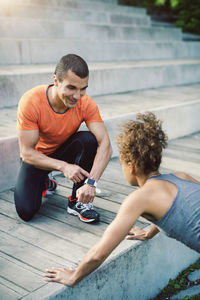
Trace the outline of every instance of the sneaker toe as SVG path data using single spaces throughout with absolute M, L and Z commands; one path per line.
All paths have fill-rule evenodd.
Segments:
M 94 210 L 87 210 L 82 213 L 81 214 L 83 217 L 89 219 L 93 219 L 98 220 L 99 218 L 99 214 Z

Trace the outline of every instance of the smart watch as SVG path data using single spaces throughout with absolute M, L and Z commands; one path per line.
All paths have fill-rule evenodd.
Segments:
M 96 188 L 97 187 L 97 183 L 94 179 L 88 178 L 87 178 L 84 183 L 90 185 L 90 186 L 94 186 Z

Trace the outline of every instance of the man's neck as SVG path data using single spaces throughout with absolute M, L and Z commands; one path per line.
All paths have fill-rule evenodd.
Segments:
M 55 87 L 54 85 L 53 85 L 49 87 L 48 92 L 48 98 L 51 105 L 51 106 L 55 112 L 59 113 L 63 113 L 68 109 L 59 98 L 56 92 Z

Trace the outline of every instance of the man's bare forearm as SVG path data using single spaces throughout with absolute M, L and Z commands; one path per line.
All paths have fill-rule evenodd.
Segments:
M 107 165 L 111 157 L 112 153 L 112 148 L 109 141 L 105 141 L 107 142 L 102 142 L 97 151 L 97 153 L 94 160 L 93 166 L 90 172 L 90 176 L 96 180 L 97 181 L 98 181 Z
M 32 165 L 40 169 L 51 171 L 54 170 L 58 171 L 62 171 L 63 169 L 67 164 L 66 162 L 52 158 L 33 149 L 29 150 L 29 151 L 22 153 L 22 158 L 24 162 Z

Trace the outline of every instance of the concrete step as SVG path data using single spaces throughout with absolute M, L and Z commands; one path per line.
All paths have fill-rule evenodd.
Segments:
M 200 59 L 185 59 L 179 60 L 144 61 L 113 62 L 107 63 L 89 63 L 90 73 L 90 79 L 89 83 L 88 94 L 92 96 L 96 96 L 106 94 L 113 94 L 131 91 L 177 85 L 192 84 L 199 82 L 200 74 Z M 26 91 L 34 86 L 41 84 L 47 84 L 51 83 L 55 65 L 22 65 L 18 66 L 1 66 L 0 71 L 0 88 L 2 92 L 0 96 L 0 107 L 9 107 L 17 104 L 22 94 Z
M 126 13 L 113 12 L 113 10 L 100 10 L 90 9 L 90 11 L 86 5 L 83 9 L 75 8 L 48 6 L 43 6 L 39 11 L 37 5 L 29 5 L 25 4 L 21 5 L 14 3 L 11 5 L 9 5 L 4 2 L 4 4 L 0 4 L 0 17 L 9 17 L 10 19 L 13 17 L 26 18 L 24 19 L 32 18 L 37 20 L 40 19 L 54 19 L 63 20 L 67 21 L 78 20 L 82 22 L 88 22 L 110 24 L 110 23 L 117 24 L 129 24 L 146 26 L 150 25 L 150 17 L 144 14 L 137 10 L 132 12 L 132 14 Z
M 64 9 L 68 8 L 79 9 L 83 9 L 87 8 L 87 10 L 104 11 L 111 11 L 115 13 L 123 13 L 127 14 L 146 15 L 146 10 L 145 8 L 133 7 L 121 5 L 119 5 L 115 2 L 104 1 L 80 0 L 45 0 L 41 1 L 35 0 L 37 1 L 29 0 L 15 0 L 14 4 L 12 0 L 7 0 L 6 2 L 1 0 L 0 5 L 2 11 L 4 14 L 4 10 L 9 16 L 9 12 L 12 12 L 12 8 L 9 8 L 13 5 L 22 5 L 26 8 L 30 5 L 32 5 L 36 6 L 40 9 L 45 9 L 48 7 L 54 7 L 55 9 L 60 8 Z M 40 14 L 39 10 L 38 13 Z
M 189 33 L 182 33 L 183 39 L 185 41 L 191 41 L 196 42 L 200 41 L 200 35 L 197 35 Z
M 153 19 L 151 19 L 151 26 L 162 27 L 178 27 L 173 23 L 161 21 L 157 21 Z
M 104 25 L 96 23 L 87 23 L 74 21 L 42 20 L 16 18 L 2 17 L 0 19 L 0 38 L 46 38 L 63 39 L 67 38 L 76 39 L 80 38 L 85 40 L 85 42 L 93 40 L 112 40 L 116 41 L 125 40 L 165 40 L 169 41 L 182 39 L 182 33 L 180 29 L 176 28 L 172 28 L 146 27 L 126 25 L 117 25 L 106 24 Z
M 118 125 L 126 120 L 135 118 L 137 112 L 144 111 L 153 111 L 163 122 L 163 128 L 167 133 L 170 140 L 196 132 L 200 130 L 199 114 L 200 110 L 200 82 L 199 84 L 173 87 L 169 88 L 161 88 L 122 94 L 97 97 L 93 97 L 100 109 L 101 114 L 104 120 L 110 136 L 113 148 L 113 157 L 118 156 L 118 152 L 115 140 L 119 129 Z M 11 107 L 13 108 L 3 109 L 0 110 L 0 163 L 2 172 L 0 174 L 0 190 L 6 189 L 14 185 L 19 167 L 19 151 L 16 133 L 16 117 L 17 107 Z M 200 171 L 195 167 L 197 173 Z M 86 129 L 84 126 L 80 129 Z
M 74 40 L 69 39 L 68 43 L 63 39 L 16 39 L 2 38 L 0 41 L 0 65 L 29 64 L 43 64 L 56 63 L 59 57 L 63 56 L 67 53 L 75 53 L 85 58 L 86 62 L 99 62 L 141 60 L 167 59 L 198 58 L 200 57 L 200 42 L 190 42 L 158 41 L 102 41 L 94 40 L 86 42 L 80 39 Z

